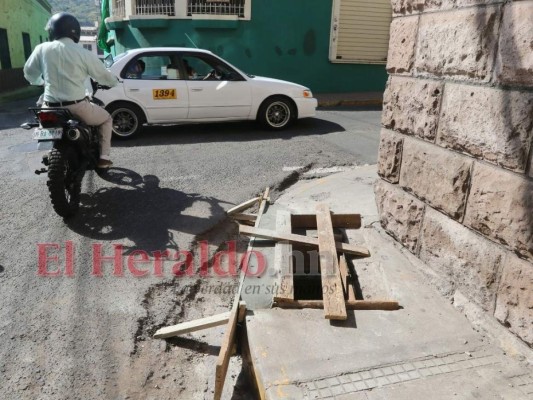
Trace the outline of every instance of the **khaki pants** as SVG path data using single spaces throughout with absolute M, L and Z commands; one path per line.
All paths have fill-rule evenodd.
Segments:
M 112 128 L 112 119 L 109 113 L 101 107 L 91 103 L 87 100 L 71 105 L 65 107 L 77 118 L 89 125 L 98 127 L 100 136 L 100 159 L 110 160 Z

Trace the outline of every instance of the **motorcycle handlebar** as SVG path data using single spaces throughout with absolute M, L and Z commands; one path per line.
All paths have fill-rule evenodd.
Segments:
M 93 93 L 93 94 L 96 93 L 97 90 L 108 90 L 112 88 L 109 86 L 103 85 L 97 82 L 91 78 L 90 81 L 92 87 Z

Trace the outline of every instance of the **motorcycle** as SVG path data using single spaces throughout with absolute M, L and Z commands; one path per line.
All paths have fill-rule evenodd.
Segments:
M 51 145 L 51 150 L 44 155 L 41 162 L 45 167 L 34 171 L 38 175 L 47 173 L 48 177 L 47 184 L 52 205 L 56 213 L 63 218 L 67 218 L 76 214 L 79 208 L 82 181 L 87 170 L 95 170 L 100 157 L 99 134 L 97 127 L 88 125 L 76 119 L 68 109 L 60 107 L 44 108 L 38 102 L 37 107 L 28 109 L 35 115 L 34 121 L 25 123 L 20 126 L 28 130 L 33 129 L 33 139 L 38 141 L 39 145 L 44 144 Z M 93 94 L 88 100 L 103 108 L 103 102 L 93 96 L 98 89 L 109 89 L 92 81 Z

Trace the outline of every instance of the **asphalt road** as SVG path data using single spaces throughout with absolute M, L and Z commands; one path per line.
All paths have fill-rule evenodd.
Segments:
M 204 399 L 213 388 L 214 364 L 224 329 L 216 329 L 168 342 L 150 339 L 156 327 L 226 311 L 233 296 L 229 291 L 204 291 L 218 285 L 235 286 L 235 279 L 215 277 L 206 280 L 193 276 L 176 278 L 172 273 L 181 251 L 190 250 L 199 258 L 199 251 L 194 244 L 199 239 L 209 239 L 212 251 L 224 241 L 236 238 L 234 228 L 224 216 L 225 210 L 256 195 L 268 186 L 274 189 L 274 196 L 299 179 L 310 178 L 359 165 L 376 163 L 379 138 L 380 111 L 345 109 L 320 110 L 315 118 L 300 121 L 288 131 L 273 133 L 259 129 L 253 122 L 155 127 L 149 127 L 135 140 L 114 143 L 112 157 L 116 167 L 104 174 L 87 173 L 84 181 L 81 211 L 67 222 L 55 215 L 49 201 L 45 176 L 32 173 L 42 156 L 31 139 L 31 133 L 17 127 L 26 119 L 28 101 L 0 106 L 0 192 L 1 196 L 0 265 L 0 392 L 3 399 L 150 398 Z M 225 392 L 234 399 L 239 398 L 239 363 L 234 360 Z M 169 250 L 168 257 L 159 267 L 155 261 L 163 250 Z M 107 257 L 98 276 L 97 254 Z M 146 271 L 142 277 L 135 276 L 135 271 Z M 148 261 L 142 262 L 143 253 L 149 255 Z M 121 257 L 112 260 L 115 250 Z

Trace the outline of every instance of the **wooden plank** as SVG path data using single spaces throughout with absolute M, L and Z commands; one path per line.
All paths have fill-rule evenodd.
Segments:
M 349 310 L 398 310 L 400 307 L 398 302 L 393 300 L 350 300 L 345 302 L 346 308 Z M 321 300 L 284 300 L 280 299 L 273 304 L 274 307 L 293 309 L 303 309 L 307 308 L 314 309 L 324 309 L 324 302 Z
M 306 236 L 316 238 L 318 238 L 318 233 L 316 230 L 312 229 L 307 229 L 306 232 Z M 343 234 L 339 233 L 334 233 L 334 238 L 336 242 L 343 242 L 343 238 L 344 238 Z
M 242 323 L 245 319 L 246 315 L 246 307 L 239 307 L 238 316 L 238 323 Z M 243 304 L 244 306 L 245 304 L 244 300 L 243 302 L 242 300 L 239 304 L 240 306 L 242 302 Z
M 214 400 L 220 400 L 221 398 L 224 384 L 235 339 L 238 319 L 240 314 L 245 312 L 246 306 L 244 302 L 239 302 L 238 307 L 233 307 L 229 317 L 228 326 L 220 350 L 216 366 L 215 385 Z
M 329 207 L 325 203 L 321 203 L 316 206 L 319 249 L 319 253 L 323 299 L 325 319 L 343 320 L 347 319 L 346 306 L 345 308 L 343 287 L 340 275 L 336 245 Z
M 249 226 L 255 226 L 255 222 L 251 221 L 242 220 L 237 222 L 240 224 L 243 224 Z
M 246 209 L 252 206 L 258 202 L 262 198 L 260 197 L 256 197 L 252 199 L 251 199 L 236 206 L 232 208 L 227 211 L 226 212 L 227 215 L 231 215 L 237 213 Z
M 281 273 L 280 291 L 275 295 L 274 300 L 277 298 L 286 299 L 294 299 L 293 263 L 292 250 L 292 244 L 285 242 L 279 242 L 275 245 L 274 268 Z M 283 233 L 291 233 L 291 215 L 289 211 L 283 210 L 278 210 L 276 217 L 276 231 Z
M 234 307 L 237 305 L 241 297 L 241 293 L 243 286 L 246 274 L 242 272 L 242 265 L 249 265 L 250 258 L 252 253 L 255 237 L 252 236 L 250 239 L 245 258 L 241 262 L 241 266 L 240 264 L 241 271 L 239 284 L 239 288 L 235 296 L 234 303 Z M 254 226 L 256 229 L 259 225 L 262 217 L 266 208 L 269 203 L 269 197 L 270 189 L 271 188 L 267 187 L 264 192 L 260 200 L 260 204 Z
M 320 244 L 318 239 L 296 234 L 287 234 L 276 232 L 271 230 L 241 225 L 239 225 L 239 232 L 243 235 L 266 239 L 269 239 L 277 241 L 285 241 L 294 244 L 298 244 L 316 247 Z M 368 249 L 362 246 L 355 245 L 338 242 L 335 242 L 335 244 L 337 251 L 349 254 L 366 257 L 370 256 L 370 253 Z
M 270 189 L 271 188 L 267 187 L 264 192 L 262 197 L 262 201 L 269 203 L 270 203 L 271 200 L 269 194 L 270 196 Z
M 332 222 L 334 228 L 357 229 L 361 227 L 361 214 L 334 214 L 334 212 L 331 216 Z M 292 214 L 291 219 L 291 224 L 292 228 L 301 228 L 316 229 L 317 225 L 316 216 L 315 214 Z
M 154 339 L 162 339 L 176 336 L 209 328 L 226 324 L 229 320 L 230 312 L 226 312 L 208 317 L 182 323 L 162 328 L 157 331 L 154 335 Z
M 242 272 L 242 265 L 248 265 L 255 238 L 253 236 L 249 242 L 247 254 L 241 265 L 241 271 L 239 283 L 239 288 L 236 294 L 224 339 L 217 361 L 214 399 L 219 400 L 221 397 L 232 349 L 232 342 L 234 341 L 237 322 L 239 315 L 244 315 L 245 311 L 245 303 L 240 301 L 244 281 L 246 274 Z M 258 227 L 262 216 L 266 207 L 269 202 L 269 196 L 270 188 L 267 187 L 263 195 L 259 198 L 260 204 L 255 223 L 255 227 Z M 244 310 L 241 309 L 244 305 Z
M 345 254 L 341 254 L 339 257 L 339 267 L 341 275 L 345 296 L 346 299 L 351 301 L 355 300 L 355 293 L 354 289 L 353 284 L 349 282 L 349 275 L 350 275 L 346 258 Z
M 246 221 L 255 222 L 257 218 L 257 216 L 256 214 L 244 213 L 236 213 L 231 215 L 231 218 L 241 221 Z

